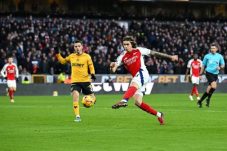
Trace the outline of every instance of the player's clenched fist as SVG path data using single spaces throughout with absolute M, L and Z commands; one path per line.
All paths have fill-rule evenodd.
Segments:
M 116 62 L 111 62 L 110 65 L 110 70 L 111 72 L 115 72 L 117 68 L 117 66 Z
M 173 55 L 172 57 L 171 55 L 171 60 L 174 61 L 178 61 L 178 56 L 177 55 Z

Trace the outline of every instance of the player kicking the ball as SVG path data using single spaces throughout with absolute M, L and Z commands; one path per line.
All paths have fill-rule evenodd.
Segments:
M 200 71 L 202 67 L 202 62 L 199 58 L 198 60 L 198 54 L 194 54 L 193 57 L 193 59 L 189 60 L 188 65 L 187 63 L 187 68 L 185 76 L 185 81 L 187 81 L 187 79 L 189 71 L 190 71 L 190 80 L 193 85 L 191 92 L 190 96 L 189 94 L 189 98 L 192 102 L 193 100 L 193 95 L 195 94 L 197 98 L 197 102 L 200 99 L 198 89 L 198 87 L 200 79 Z
M 8 92 L 10 98 L 10 102 L 13 103 L 14 103 L 14 94 L 16 91 L 16 78 L 20 77 L 19 76 L 17 65 L 14 62 L 13 64 L 13 59 L 10 55 L 8 58 L 8 63 L 6 63 L 1 71 L 1 75 L 7 80 Z
M 115 72 L 118 67 L 122 64 L 123 64 L 133 77 L 129 87 L 128 89 L 123 96 L 122 100 L 118 102 L 114 105 L 112 107 L 113 109 L 117 109 L 121 107 L 126 107 L 128 101 L 132 96 L 135 100 L 135 104 L 141 109 L 153 115 L 158 117 L 158 120 L 162 126 L 164 124 L 163 113 L 157 111 L 143 101 L 143 94 L 141 91 L 149 81 L 149 77 L 150 77 L 145 65 L 144 62 L 143 56 L 146 55 L 152 55 L 165 58 L 171 59 L 173 61 L 177 61 L 179 57 L 175 55 L 173 56 L 161 53 L 145 48 L 140 47 L 136 47 L 136 43 L 132 36 L 127 36 L 123 38 L 123 46 L 125 50 L 117 59 L 117 62 L 113 62 L 110 64 L 110 68 L 112 72 Z
M 73 107 L 75 115 L 76 116 L 74 121 L 78 122 L 82 121 L 81 120 L 79 109 L 79 95 L 81 91 L 84 95 L 89 95 L 95 100 L 96 100 L 94 94 L 92 90 L 91 82 L 91 78 L 94 82 L 96 78 L 95 75 L 95 71 L 93 63 L 91 59 L 90 55 L 83 52 L 83 48 L 82 41 L 76 41 L 74 44 L 74 53 L 71 54 L 65 58 L 62 57 L 59 51 L 56 50 L 57 52 L 56 56 L 59 62 L 63 64 L 70 63 L 71 65 L 71 82 L 72 80 L 71 86 L 71 90 L 73 98 Z M 90 74 L 89 76 L 89 72 L 90 70 Z

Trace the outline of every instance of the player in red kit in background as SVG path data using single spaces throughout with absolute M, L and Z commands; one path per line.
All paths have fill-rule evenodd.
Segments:
M 13 103 L 14 103 L 14 94 L 16 90 L 16 77 L 17 79 L 19 75 L 17 66 L 14 62 L 13 64 L 13 59 L 10 55 L 10 57 L 8 57 L 8 63 L 6 63 L 1 71 L 1 75 L 7 80 L 8 91 L 10 99 L 10 102 Z
M 112 107 L 113 109 L 117 109 L 121 107 L 126 107 L 128 101 L 132 96 L 135 100 L 135 104 L 141 109 L 153 115 L 158 117 L 158 120 L 162 126 L 164 124 L 163 113 L 157 111 L 143 101 L 143 95 L 142 90 L 146 85 L 149 82 L 150 76 L 148 72 L 144 63 L 144 59 L 143 56 L 146 55 L 150 55 L 171 59 L 172 61 L 176 61 L 178 60 L 178 56 L 174 55 L 173 56 L 162 53 L 157 52 L 149 49 L 140 47 L 136 47 L 136 43 L 132 36 L 127 36 L 123 38 L 123 46 L 125 50 L 117 59 L 117 61 L 110 64 L 110 69 L 113 73 L 114 72 L 116 71 L 117 67 L 123 64 L 132 76 L 132 80 L 128 89 L 123 96 L 122 100 L 118 102 L 114 105 Z
M 195 94 L 197 98 L 197 101 L 200 100 L 198 89 L 198 87 L 200 79 L 200 71 L 202 67 L 202 62 L 199 58 L 198 60 L 198 54 L 194 54 L 193 57 L 193 59 L 189 60 L 188 65 L 187 63 L 187 68 L 185 76 L 185 81 L 187 81 L 187 79 L 189 71 L 190 71 L 190 80 L 193 85 L 191 92 L 190 96 L 189 94 L 189 98 L 192 102 L 193 100 L 193 95 Z

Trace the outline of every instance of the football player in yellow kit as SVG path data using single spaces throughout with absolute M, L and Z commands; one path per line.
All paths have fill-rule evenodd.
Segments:
M 80 122 L 81 120 L 80 114 L 79 111 L 79 95 L 81 91 L 84 95 L 91 95 L 94 100 L 96 99 L 94 94 L 92 90 L 91 80 L 91 78 L 94 82 L 96 78 L 95 75 L 95 71 L 93 63 L 91 58 L 90 55 L 84 52 L 83 51 L 83 45 L 81 41 L 76 41 L 74 44 L 74 52 L 68 56 L 64 58 L 63 58 L 59 52 L 59 50 L 56 55 L 56 56 L 59 62 L 62 64 L 70 63 L 71 65 L 71 91 L 73 98 L 73 107 L 75 115 L 76 116 L 75 119 L 76 122 Z

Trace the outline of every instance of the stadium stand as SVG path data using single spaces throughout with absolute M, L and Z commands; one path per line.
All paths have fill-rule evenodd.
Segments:
M 221 53 L 225 56 L 225 60 L 227 60 L 227 22 L 210 22 L 180 21 L 158 21 L 154 19 L 136 20 L 130 21 L 128 29 L 118 24 L 118 20 L 94 19 L 66 19 L 50 17 L 35 18 L 31 16 L 27 17 L 15 18 L 10 15 L 5 17 L 0 18 L 1 23 L 0 28 L 1 28 L 0 37 L 1 40 L 0 47 L 1 58 L 0 67 L 1 68 L 5 62 L 5 58 L 8 53 L 12 53 L 19 67 L 20 73 L 33 74 L 41 73 L 48 74 L 58 74 L 63 71 L 70 72 L 70 66 L 65 66 L 58 64 L 54 56 L 55 54 L 55 49 L 60 49 L 64 57 L 72 52 L 72 45 L 75 40 L 82 39 L 84 43 L 84 51 L 90 53 L 93 58 L 97 74 L 108 73 L 108 64 L 115 59 L 118 54 L 122 52 L 121 42 L 122 38 L 128 34 L 136 36 L 138 45 L 143 46 L 163 52 L 179 55 L 180 61 L 174 64 L 165 60 L 153 57 L 146 57 L 146 64 L 150 73 L 161 74 L 183 74 L 185 71 L 186 62 L 195 52 L 199 53 L 200 59 L 208 51 L 210 42 L 217 41 L 221 47 Z M 124 73 L 124 69 L 120 69 L 119 73 Z

